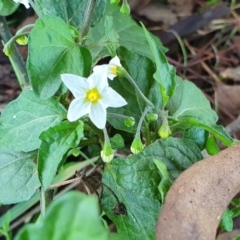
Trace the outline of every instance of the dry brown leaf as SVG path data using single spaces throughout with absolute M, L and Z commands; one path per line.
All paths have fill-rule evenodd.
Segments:
M 240 143 L 220 152 L 219 154 L 198 162 L 194 164 L 180 175 L 176 180 L 168 192 L 158 220 L 156 236 L 158 240 L 214 240 L 216 235 L 216 231 L 220 221 L 222 214 L 232 199 L 240 190 Z
M 236 229 L 231 232 L 226 232 L 219 235 L 218 236 L 216 239 L 217 240 L 233 240 L 235 237 L 240 236 L 240 229 Z
M 235 81 L 240 81 L 240 65 L 239 67 L 233 68 L 228 68 L 224 70 L 220 73 L 220 76 L 224 78 L 225 79 L 231 79 Z
M 236 116 L 240 114 L 240 86 L 238 85 L 234 85 L 232 86 L 223 84 L 219 84 L 215 90 L 215 96 L 218 106 L 219 109 L 224 109 L 228 111 L 228 113 L 229 113 Z

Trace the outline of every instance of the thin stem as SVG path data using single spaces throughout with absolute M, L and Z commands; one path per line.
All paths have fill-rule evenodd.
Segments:
M 14 43 L 13 45 L 13 52 L 11 56 L 12 57 L 9 57 L 11 64 L 12 64 L 19 83 L 22 89 L 24 89 L 28 88 L 29 84 L 28 74 L 27 73 L 25 63 L 22 58 L 22 57 L 19 52 L 18 49 Z M 5 18 L 1 16 L 0 17 L 0 33 L 4 44 L 8 42 L 12 37 L 9 27 Z
M 103 128 L 104 138 L 104 145 L 109 146 L 111 146 L 110 140 L 107 132 L 106 127 Z
M 32 7 L 36 13 L 39 17 L 42 17 L 42 15 L 38 10 L 38 9 L 35 4 L 32 0 L 29 0 L 29 2 Z
M 81 34 L 82 39 L 87 36 L 88 32 L 90 28 L 94 12 L 94 11 L 96 4 L 97 0 L 89 0 L 88 3 L 88 5 L 84 16 L 84 20 Z M 84 40 L 82 43 L 83 44 Z
M 125 76 L 127 79 L 133 86 L 141 97 L 147 104 L 148 105 L 152 108 L 155 108 L 154 104 L 146 98 L 135 82 L 126 70 L 125 72 Z
M 55 192 L 51 189 L 52 190 L 47 190 L 45 191 L 42 187 L 41 189 L 40 203 L 41 209 L 41 213 L 42 217 L 44 216 L 47 208 L 49 206 L 53 199 L 53 192 Z
M 150 109 L 149 107 L 146 107 L 143 113 L 142 114 L 142 115 L 139 121 L 136 133 L 136 137 L 138 134 L 140 137 L 140 133 L 143 122 L 146 116 Z

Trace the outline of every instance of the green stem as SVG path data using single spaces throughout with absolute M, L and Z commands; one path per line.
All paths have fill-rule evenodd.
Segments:
M 125 76 L 127 80 L 131 83 L 137 92 L 141 97 L 147 104 L 148 105 L 152 108 L 155 108 L 154 104 L 146 98 L 135 82 L 126 70 L 125 72 Z
M 39 17 L 39 18 L 43 16 L 42 15 L 38 10 L 38 9 L 35 4 L 32 0 L 29 0 L 29 2 L 32 7 L 36 13 Z
M 41 213 L 42 217 L 44 216 L 47 208 L 49 206 L 53 199 L 53 195 L 54 191 L 53 189 L 47 190 L 45 191 L 42 187 L 41 190 L 40 202 L 41 208 Z
M 138 125 L 135 137 L 138 136 L 136 137 L 140 137 L 141 128 L 144 120 L 146 116 L 150 109 L 149 107 L 146 107 L 143 113 L 142 114 L 140 119 Z
M 82 39 L 87 36 L 88 32 L 90 28 L 94 12 L 94 11 L 96 4 L 97 0 L 88 0 L 88 5 L 84 16 L 84 20 L 82 29 L 81 34 Z M 84 43 L 84 39 L 82 43 L 83 45 Z
M 19 52 L 18 49 L 14 43 L 13 45 L 13 52 L 11 56 L 9 59 L 12 64 L 19 83 L 22 89 L 24 89 L 28 88 L 29 84 L 28 74 L 27 73 L 25 63 L 22 58 L 22 57 Z M 1 16 L 0 17 L 0 33 L 4 44 L 8 42 L 12 37 L 9 27 L 5 18 Z

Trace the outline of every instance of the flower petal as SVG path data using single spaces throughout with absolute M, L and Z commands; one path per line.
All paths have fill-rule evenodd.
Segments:
M 101 94 L 103 97 L 103 98 L 99 100 L 106 108 L 109 107 L 121 107 L 127 104 L 127 103 L 124 98 L 120 95 L 114 90 L 110 87 L 106 87 L 101 93 Z
M 86 89 L 89 89 L 89 87 L 88 83 L 85 78 L 72 74 L 61 74 L 61 78 L 64 83 L 68 89 L 72 92 L 75 98 L 83 98 L 86 94 Z
M 106 75 L 104 72 L 101 73 L 101 71 L 98 71 L 93 73 L 89 76 L 88 80 L 90 88 L 92 88 L 96 87 L 100 93 L 106 86 L 107 88 L 108 84 L 108 83 Z M 105 71 L 103 69 L 102 69 L 102 71 Z
M 77 98 L 79 99 L 74 99 L 71 103 L 69 107 L 67 117 L 70 122 L 76 121 L 77 120 L 83 116 L 89 113 L 90 111 L 90 109 L 91 103 L 87 102 L 84 101 L 84 98 Z
M 91 109 L 89 115 L 89 116 L 91 120 L 94 124 L 95 125 L 100 129 L 103 129 L 105 127 L 106 123 L 106 109 L 99 103 L 95 104 L 93 104 L 91 105 Z
M 119 66 L 120 68 L 122 66 L 120 62 L 120 58 L 119 60 L 118 56 L 115 56 L 114 58 L 110 60 L 109 65 Z

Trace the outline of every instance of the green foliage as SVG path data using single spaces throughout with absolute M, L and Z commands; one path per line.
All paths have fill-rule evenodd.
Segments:
M 73 26 L 79 30 L 81 30 L 84 19 L 85 12 L 87 7 L 88 1 L 82 0 L 71 0 L 71 3 L 67 0 L 61 0 L 63 1 L 55 0 L 43 0 L 39 1 L 35 1 L 37 2 L 35 3 L 38 8 L 41 15 L 42 16 L 55 16 L 63 19 L 65 23 L 69 24 L 69 25 Z M 104 12 L 107 2 L 107 0 L 97 0 L 97 4 L 94 13 L 93 17 L 91 20 L 91 25 L 94 26 L 101 18 Z
M 13 151 L 12 149 L 6 147 L 0 143 L 0 204 L 10 204 L 14 203 L 29 200 L 36 191 L 40 185 L 37 174 L 37 165 L 33 162 L 36 158 L 36 152 L 32 152 L 26 153 Z
M 19 97 L 7 105 L 0 118 L 0 203 L 9 204 L 24 201 L 10 210 L 11 221 L 17 217 L 38 201 L 39 195 L 35 192 L 41 187 L 46 191 L 52 183 L 58 183 L 72 177 L 75 171 L 81 170 L 98 159 L 98 163 L 102 163 L 101 155 L 112 162 L 103 164 L 102 180 L 97 184 L 102 185 L 101 207 L 106 215 L 116 226 L 118 232 L 110 234 L 106 229 L 106 219 L 100 220 L 96 199 L 74 192 L 66 194 L 53 202 L 47 210 L 45 216 L 36 224 L 26 224 L 15 239 L 40 239 L 44 234 L 44 239 L 133 239 L 141 240 L 154 239 L 156 222 L 166 195 L 173 181 L 185 170 L 202 158 L 201 150 L 208 149 L 215 153 L 216 147 L 211 140 L 216 138 L 228 146 L 235 143 L 223 127 L 216 125 L 218 118 L 204 95 L 194 84 L 177 76 L 174 67 L 169 64 L 165 55 L 166 50 L 158 39 L 150 34 L 144 26 L 140 26 L 128 16 L 122 16 L 119 6 L 114 6 L 107 0 L 97 0 L 95 8 L 90 6 L 91 1 L 39 0 L 34 3 L 39 17 L 29 35 L 27 67 L 31 90 L 23 90 Z M 102 95 L 98 97 L 98 89 L 90 90 L 81 82 L 82 90 L 78 85 L 76 78 L 65 78 L 75 85 L 73 95 L 61 81 L 61 74 L 73 74 L 81 77 L 79 81 L 101 81 L 99 88 L 103 87 L 119 94 L 126 100 L 127 105 L 118 108 L 110 107 L 106 111 L 99 109 L 115 105 L 115 99 L 111 97 L 111 104 L 104 102 L 104 91 L 100 91 Z M 232 218 L 240 214 L 239 201 L 233 200 L 234 209 L 225 211 L 220 226 L 226 230 L 232 229 Z M 66 121 L 68 107 L 79 113 L 83 112 L 81 119 L 74 122 Z M 121 62 L 95 67 L 99 59 L 103 64 L 109 59 L 102 59 L 116 54 Z M 90 119 L 105 119 L 107 115 L 107 122 L 104 130 L 98 129 Z M 89 120 L 88 112 L 92 113 L 86 106 L 91 100 L 91 108 L 100 107 Z M 10 12 L 10 2 L 0 1 L 0 13 L 3 8 Z M 114 160 L 112 148 L 121 151 L 124 155 Z M 83 162 L 69 163 L 70 155 Z M 83 109 L 75 108 L 80 98 Z M 1 216 L 0 226 L 4 226 L 5 216 Z M 110 72 L 114 76 L 112 81 L 106 78 Z M 81 179 L 87 181 L 92 177 L 97 177 L 91 175 Z M 29 83 L 22 83 L 23 88 L 29 88 Z M 10 39 L 9 50 L 13 47 Z M 129 155 L 130 150 L 136 155 Z
M 45 216 L 39 224 L 33 224 L 25 226 L 14 240 L 41 240 L 44 235 L 44 240 L 66 240 L 64 239 L 73 240 L 79 239 L 90 240 L 108 240 L 108 232 L 103 226 L 100 220 L 98 215 L 99 211 L 97 204 L 97 200 L 95 197 L 72 191 L 62 196 L 53 203 L 49 208 Z
M 161 197 L 159 193 L 158 186 L 161 180 L 159 172 L 155 164 L 155 162 L 160 160 L 166 167 L 169 174 L 168 179 L 174 180 L 182 171 L 186 169 L 194 163 L 202 158 L 201 152 L 197 146 L 189 140 L 170 138 L 157 141 L 146 148 L 139 154 L 125 158 L 119 158 L 115 159 L 110 163 L 106 165 L 103 174 L 103 183 L 108 186 L 111 190 L 103 186 L 104 190 L 103 192 L 102 203 L 103 209 L 110 218 L 116 225 L 119 233 L 126 233 L 126 229 L 129 229 L 128 234 L 129 239 L 137 239 L 139 240 L 154 239 L 155 225 L 161 206 L 159 201 Z M 114 213 L 113 208 L 115 208 L 121 203 L 123 203 L 126 209 L 126 214 L 119 214 Z M 165 173 L 163 177 L 166 177 L 166 171 Z M 164 173 L 162 170 L 160 174 Z
M 0 142 L 8 147 L 13 149 L 17 151 L 29 152 L 37 149 L 40 145 L 40 141 L 39 137 L 42 132 L 46 130 L 50 127 L 55 125 L 62 121 L 66 116 L 66 111 L 62 105 L 56 100 L 52 98 L 51 99 L 43 100 L 37 98 L 35 94 L 31 90 L 27 90 L 22 92 L 18 98 L 10 103 L 4 110 L 1 115 L 0 136 Z
M 72 124 L 67 121 L 65 121 L 51 128 L 44 132 L 40 135 L 41 143 L 38 154 L 38 172 L 40 181 L 43 188 L 47 189 L 50 185 L 55 176 L 60 163 L 64 159 L 66 154 L 69 149 L 77 147 L 80 141 L 83 136 L 83 126 L 82 122 L 76 122 Z
M 232 211 L 227 208 L 224 212 L 222 216 L 221 221 L 219 226 L 224 230 L 230 232 L 233 230 L 233 223 L 232 216 L 233 218 Z
M 33 89 L 37 96 L 43 99 L 51 97 L 56 93 L 60 86 L 61 82 L 60 74 L 65 73 L 70 73 L 87 77 L 90 73 L 92 65 L 91 53 L 85 48 L 77 44 L 71 30 L 63 20 L 57 17 L 51 16 L 46 16 L 37 20 L 34 27 L 29 36 L 29 53 L 27 63 L 27 69 Z
M 15 1 L 4 0 L 0 0 L 0 16 L 6 16 L 10 15 L 18 8 L 19 4 L 14 2 Z

